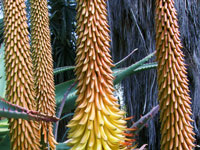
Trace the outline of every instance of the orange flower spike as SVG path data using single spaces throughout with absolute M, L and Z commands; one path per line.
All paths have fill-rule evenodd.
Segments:
M 52 51 L 51 47 L 50 38 L 49 19 L 47 3 L 47 0 L 30 0 L 31 8 L 31 37 L 33 57 L 34 69 L 35 77 L 36 95 L 38 103 L 38 111 L 49 115 L 55 116 L 55 88 L 54 84 L 53 67 Z M 54 138 L 52 126 L 52 123 L 41 122 L 41 137 L 44 137 L 41 139 L 46 145 L 48 142 L 52 150 L 56 148 L 55 147 L 56 142 Z
M 76 31 L 78 38 L 77 43 L 77 47 L 76 66 L 75 73 L 77 76 L 78 85 L 77 87 L 78 91 L 77 93 L 78 97 L 76 101 L 77 109 L 76 107 L 75 113 L 72 119 L 67 126 L 70 128 L 68 138 L 70 139 L 68 145 L 72 147 L 71 150 L 114 150 L 125 149 L 127 145 L 119 145 L 126 141 L 125 135 L 123 134 L 126 129 L 126 122 L 123 118 L 124 112 L 119 109 L 119 104 L 116 102 L 118 101 L 113 95 L 113 79 L 111 67 L 113 66 L 109 52 L 110 45 L 109 44 L 110 39 L 109 34 L 109 28 L 107 19 L 106 0 L 77 0 L 77 27 Z
M 23 0 L 16 1 L 10 0 L 4 0 L 3 5 L 4 3 L 4 31 L 5 53 L 6 77 L 7 82 L 6 93 L 7 100 L 12 103 L 21 106 L 30 110 L 36 110 L 35 94 L 34 85 L 32 60 L 30 54 L 30 47 L 29 43 L 27 19 L 26 14 L 25 7 L 25 1 Z M 28 121 L 20 119 L 9 119 L 10 136 L 11 148 L 13 150 L 40 150 L 40 143 L 39 138 L 38 123 L 34 121 Z
M 181 50 L 182 46 L 181 45 L 180 37 L 176 15 L 177 15 L 176 11 L 174 7 L 174 0 L 156 0 L 156 44 L 158 67 L 158 86 L 159 92 L 158 97 L 160 104 L 161 136 L 161 150 L 172 150 L 177 149 L 192 150 L 195 145 L 193 143 L 195 140 L 193 136 L 194 135 L 193 128 L 190 122 L 193 120 L 190 117 L 191 113 L 189 91 L 187 80 L 187 75 L 185 66 L 183 58 L 183 53 Z

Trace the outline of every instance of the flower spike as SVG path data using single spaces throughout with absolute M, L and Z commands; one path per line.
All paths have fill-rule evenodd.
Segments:
M 49 19 L 47 3 L 47 0 L 30 0 L 31 8 L 31 42 L 33 57 L 33 59 L 35 78 L 36 97 L 38 104 L 37 109 L 38 111 L 48 115 L 55 116 L 55 90 L 53 72 L 53 64 L 51 44 L 50 38 Z M 55 144 L 57 143 L 54 138 L 52 126 L 52 123 L 42 122 L 41 125 L 41 132 L 40 134 L 42 138 L 41 139 L 45 144 L 49 143 L 50 146 L 52 150 L 56 149 L 55 148 Z
M 71 150 L 103 150 L 101 149 L 110 150 L 128 149 L 128 146 L 125 135 L 123 134 L 126 129 L 126 122 L 124 119 L 124 112 L 119 109 L 118 100 L 113 95 L 114 88 L 113 87 L 113 81 L 112 70 L 110 69 L 113 65 L 109 51 L 110 46 L 109 43 L 110 39 L 109 34 L 109 28 L 107 19 L 106 0 L 77 0 L 77 27 L 76 31 L 78 38 L 77 43 L 75 75 L 76 74 L 78 83 L 77 88 L 78 89 L 77 93 L 78 97 L 76 101 L 77 108 L 76 108 L 74 116 L 67 126 L 70 128 L 68 138 L 70 138 L 68 145 L 72 147 Z
M 5 50 L 5 54 L 6 76 L 7 83 L 6 92 L 6 96 L 8 101 L 19 106 L 21 106 L 30 110 L 36 110 L 36 106 L 35 95 L 33 74 L 32 69 L 33 69 L 31 56 L 30 53 L 30 47 L 29 43 L 27 19 L 26 15 L 25 6 L 25 0 L 4 0 L 4 28 Z M 32 150 L 40 150 L 39 132 L 38 127 L 38 123 L 34 121 L 28 121 L 21 119 L 10 119 L 9 122 L 10 133 L 11 149 L 14 150 L 25 150 L 27 149 Z
M 194 147 L 194 137 L 193 127 L 190 122 L 193 121 L 190 116 L 191 114 L 190 100 L 187 76 L 186 68 L 185 66 L 183 57 L 184 57 L 183 53 L 181 50 L 182 46 L 181 45 L 179 29 L 176 15 L 177 15 L 176 11 L 174 7 L 174 0 L 156 0 L 156 44 L 158 67 L 158 86 L 159 92 L 158 97 L 160 105 L 161 136 L 161 150 L 192 150 Z

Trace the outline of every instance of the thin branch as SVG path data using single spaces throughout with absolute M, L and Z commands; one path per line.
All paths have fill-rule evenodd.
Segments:
M 142 39 L 144 46 L 146 50 L 146 52 L 150 52 L 149 51 L 146 44 L 144 37 L 141 30 L 139 26 L 135 15 L 132 8 L 130 8 L 130 11 L 135 22 L 136 26 L 137 27 Z
M 118 62 L 116 64 L 115 62 L 115 67 L 117 67 L 122 63 L 128 59 L 132 54 L 138 50 L 138 48 L 135 49 L 129 54 L 124 58 Z
M 67 98 L 67 97 L 74 86 L 76 85 L 77 81 L 75 82 L 69 87 L 65 93 L 61 103 L 57 117 L 60 118 L 65 104 L 65 102 Z M 60 121 L 56 122 L 55 129 L 55 140 L 57 140 L 57 136 L 58 130 L 59 122 Z

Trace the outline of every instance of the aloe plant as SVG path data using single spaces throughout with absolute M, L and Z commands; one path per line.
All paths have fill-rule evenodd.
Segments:
M 113 71 L 113 76 L 118 76 L 118 80 L 114 82 L 114 84 L 118 84 L 119 83 L 127 77 L 132 74 L 137 73 L 135 72 L 145 71 L 149 69 L 153 69 L 157 67 L 157 63 L 146 63 L 145 65 L 145 62 L 149 61 L 150 57 L 151 59 L 153 55 L 154 57 L 153 53 L 151 54 L 150 54 L 143 59 L 135 63 L 128 67 L 122 68 L 114 68 Z M 76 80 L 70 80 L 57 85 L 56 85 L 55 89 L 56 97 L 56 105 L 59 106 L 66 91 L 75 81 Z M 73 88 L 69 94 L 66 100 L 65 108 L 63 111 L 63 113 L 71 111 L 74 107 L 76 97 L 77 97 L 75 88 Z M 64 66 L 66 67 L 62 67 L 54 69 L 54 75 L 62 72 L 71 70 L 75 68 L 74 66 Z M 0 85 L 0 86 L 4 87 L 4 86 L 6 82 L 3 78 L 1 80 L 0 78 L 0 82 L 1 82 L 5 83 Z M 5 91 L 1 88 L 2 89 L 1 92 L 4 93 Z M 4 97 L 2 93 L 0 96 Z M 4 72 L 5 71 L 0 72 L 3 74 Z M 2 45 L 2 50 L 4 50 L 3 47 Z M 121 75 L 121 74 L 125 74 L 126 75 Z M 2 67 L 3 69 L 3 66 Z
M 177 15 L 176 10 L 174 6 L 174 0 L 167 1 L 165 0 L 156 0 L 156 44 L 158 67 L 158 88 L 159 90 L 158 97 L 160 105 L 161 134 L 161 150 L 172 150 L 176 149 L 183 150 L 191 150 L 195 147 L 194 143 L 195 139 L 194 136 L 193 127 L 190 122 L 193 121 L 190 116 L 192 114 L 190 105 L 191 103 L 189 93 L 187 74 L 186 68 L 184 62 L 184 56 L 181 50 L 182 47 L 180 37 L 179 28 L 176 15 Z
M 78 36 L 77 47 L 77 54 L 75 71 L 78 83 L 76 87 L 73 87 L 68 95 L 65 109 L 68 107 L 64 112 L 72 110 L 76 99 L 77 107 L 72 120 L 68 125 L 70 128 L 68 145 L 75 149 L 130 149 L 125 145 L 130 145 L 130 140 L 125 137 L 126 123 L 123 117 L 124 112 L 120 111 L 117 99 L 113 97 L 113 82 L 117 84 L 131 74 L 148 69 L 157 67 L 157 63 L 144 64 L 154 56 L 154 52 L 140 61 L 128 67 L 116 69 L 112 63 L 111 57 L 109 53 L 109 32 L 107 22 L 106 1 L 97 1 L 77 0 L 78 4 L 77 10 L 78 26 L 76 31 Z M 0 115 L 10 118 L 20 118 L 15 124 L 16 120 L 11 119 L 11 137 L 12 149 L 20 149 L 27 148 L 23 146 L 23 141 L 15 135 L 20 133 L 20 138 L 27 134 L 28 148 L 33 149 L 36 143 L 35 149 L 41 148 L 39 144 L 41 140 L 46 144 L 42 148 L 47 148 L 55 149 L 55 142 L 52 132 L 52 123 L 42 122 L 40 133 L 36 129 L 39 125 L 34 121 L 57 121 L 58 119 L 54 117 L 55 104 L 54 95 L 53 70 L 50 41 L 50 34 L 48 26 L 48 12 L 46 0 L 31 0 L 31 22 L 33 62 L 33 67 L 30 52 L 26 20 L 24 8 L 25 8 L 24 1 L 16 2 L 5 0 L 5 27 L 5 58 L 6 64 L 7 86 L 6 97 L 12 104 L 0 100 Z M 157 50 L 158 68 L 159 98 L 161 109 L 161 126 L 162 138 L 161 149 L 191 149 L 194 147 L 193 128 L 190 123 L 192 120 L 189 115 L 191 115 L 190 100 L 188 91 L 185 66 L 182 59 L 183 55 L 179 48 L 181 48 L 175 12 L 173 7 L 168 9 L 168 5 L 173 6 L 173 2 L 168 2 L 164 1 L 157 1 L 157 42 L 156 46 Z M 57 99 L 57 104 L 60 104 L 60 102 L 69 86 L 75 83 L 75 79 L 61 84 L 56 87 Z M 152 117 L 150 113 L 134 124 L 133 128 L 137 127 L 137 132 L 142 128 L 147 121 Z M 32 135 L 28 132 L 17 132 L 23 129 L 20 125 L 21 122 L 28 126 L 33 124 L 33 130 L 37 133 Z M 14 15 L 18 14 L 18 8 L 22 11 L 18 18 L 18 22 L 23 21 L 19 26 L 13 25 Z M 54 69 L 54 74 L 74 69 L 74 66 Z M 57 148 L 63 148 L 67 149 L 69 148 L 60 143 Z M 0 74 L 0 82 L 6 80 L 1 80 L 5 76 Z M 9 10 L 8 4 L 12 7 L 14 11 Z M 2 66 L 3 62 L 0 56 L 0 66 Z M 173 122 L 173 116 L 179 124 Z M 29 122 L 24 120 L 36 120 Z M 22 86 L 23 92 L 19 91 Z M 5 134 L 9 131 L 5 129 Z M 32 146 L 30 142 L 35 142 Z M 22 35 L 25 38 L 21 40 Z M 167 15 L 167 19 L 163 17 Z M 160 30 L 168 28 L 168 30 Z M 48 131 L 44 130 L 48 127 Z M 35 73 L 33 74 L 32 67 Z M 19 92 L 23 93 L 21 96 Z

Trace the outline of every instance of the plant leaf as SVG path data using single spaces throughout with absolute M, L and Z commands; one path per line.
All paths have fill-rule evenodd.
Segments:
M 59 106 L 62 101 L 64 94 L 68 89 L 75 81 L 76 80 L 69 80 L 71 81 L 67 81 L 63 83 L 59 84 L 55 86 L 56 100 L 57 107 Z M 63 112 L 71 112 L 69 111 L 73 109 L 75 104 L 75 100 L 77 96 L 76 95 L 76 91 L 75 86 L 74 89 L 73 87 L 67 97 L 67 103 L 65 103 L 65 105 L 63 109 Z
M 141 117 L 138 121 L 133 124 L 130 128 L 137 129 L 134 131 L 132 131 L 135 135 L 139 133 L 147 123 L 149 120 L 150 120 L 158 113 L 159 109 L 159 105 L 158 105 L 154 107 L 147 113 L 147 114 Z
M 155 55 L 155 52 L 154 52 L 150 54 L 144 58 L 137 62 L 126 68 L 118 74 L 117 73 L 116 77 L 114 81 L 114 84 L 116 84 L 123 80 L 125 78 L 135 72 L 134 71 L 134 70 L 141 66 L 151 58 Z
M 58 143 L 58 145 L 56 145 L 56 150 L 69 150 L 71 148 L 67 146 L 66 143 Z
M 127 132 L 127 133 L 131 133 L 131 132 L 135 135 L 137 135 L 145 126 L 148 122 L 150 120 L 158 113 L 159 109 L 159 105 L 158 105 L 154 107 L 147 113 L 147 114 L 143 116 L 130 127 L 130 129 L 134 129 Z M 133 141 L 132 146 L 136 146 L 137 144 L 138 143 L 134 142 Z
M 0 140 L 0 146 L 1 150 L 10 150 L 10 142 L 9 135 L 5 135 L 5 136 L 2 140 L 1 142 Z
M 71 113 L 67 114 L 60 118 L 60 121 L 70 116 L 73 116 L 74 114 L 75 113 Z
M 36 111 L 29 110 L 20 106 L 18 106 L 14 104 L 12 104 L 4 99 L 0 97 L 0 116 L 3 117 L 10 118 L 14 118 L 16 119 L 21 118 L 27 120 L 45 121 L 50 122 L 55 122 L 59 120 L 58 118 L 51 116 L 46 115 L 38 112 Z
M 0 47 L 0 95 L 1 97 L 5 97 L 6 85 L 6 79 L 5 72 L 4 57 L 4 45 L 3 43 Z
M 0 145 L 1 149 L 6 149 L 4 150 L 10 149 L 10 144 L 9 139 L 8 135 L 9 137 L 9 132 L 8 125 L 9 127 L 8 120 L 6 119 L 2 119 L 4 120 L 0 120 Z
M 54 75 L 55 75 L 59 73 L 61 73 L 65 71 L 73 70 L 75 67 L 76 66 L 64 66 L 66 67 L 61 67 L 54 69 Z
M 8 125 L 9 127 L 8 120 L 6 119 L 2 119 L 4 120 L 0 120 L 0 140 L 1 142 L 1 137 L 7 135 L 9 132 Z

